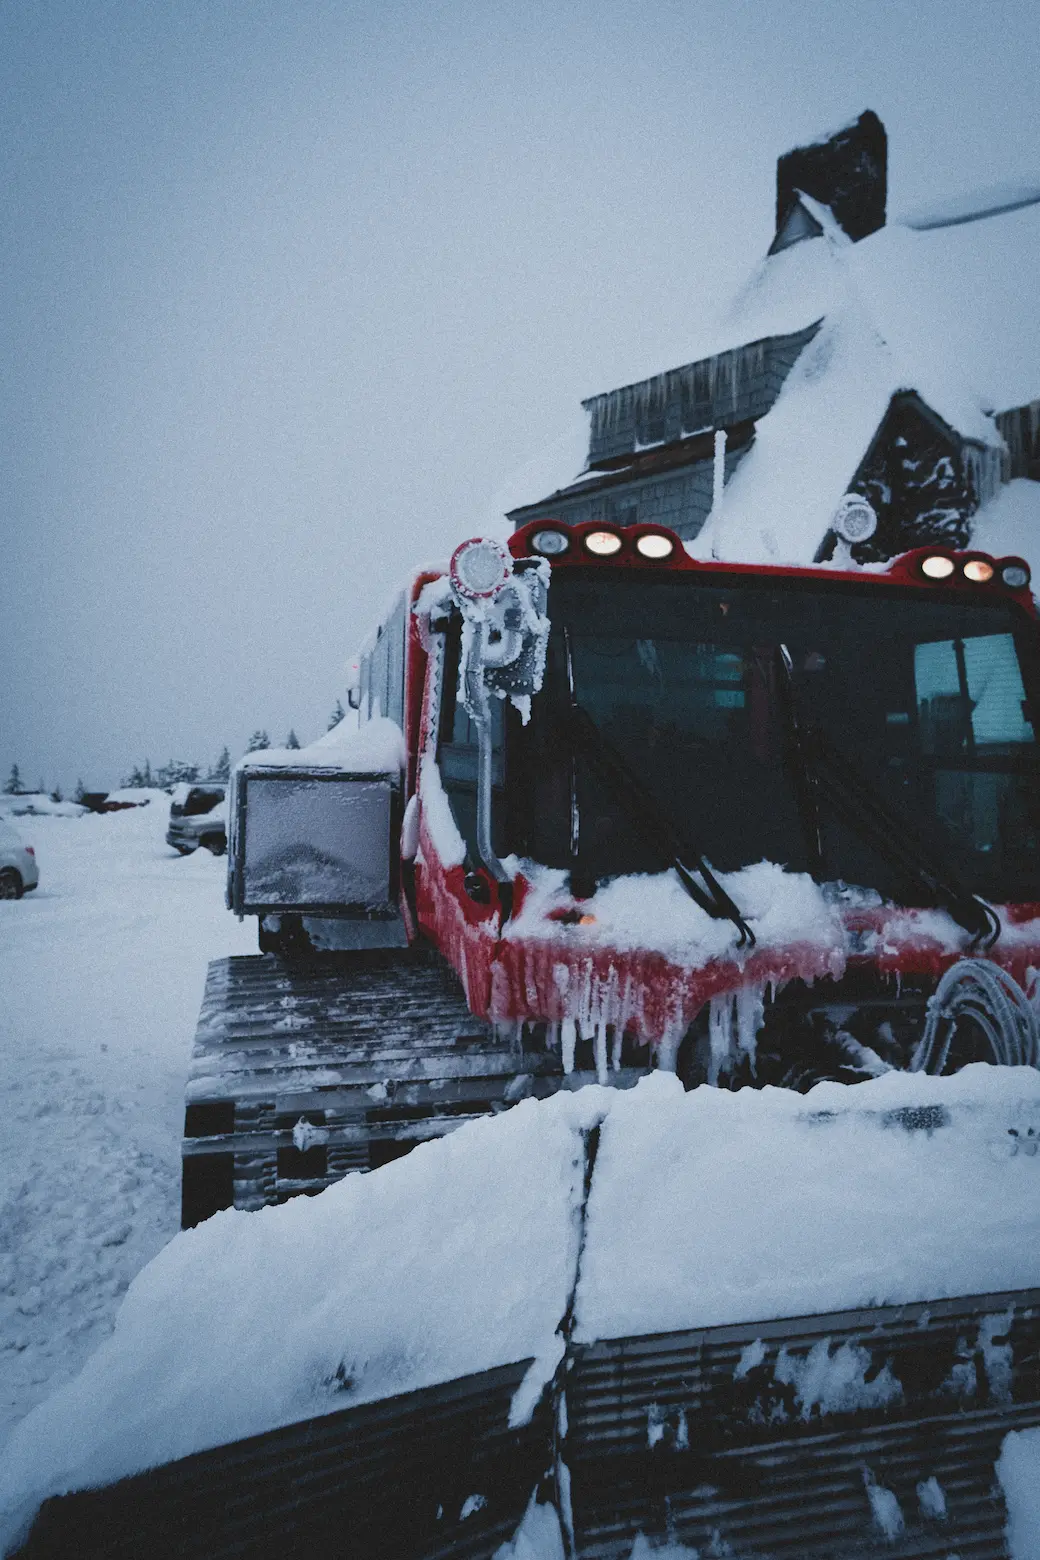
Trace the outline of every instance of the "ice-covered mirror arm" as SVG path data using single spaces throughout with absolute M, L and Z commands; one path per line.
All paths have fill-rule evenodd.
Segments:
M 550 571 L 545 559 L 514 560 L 500 542 L 475 538 L 462 544 L 453 555 L 450 572 L 452 596 L 463 618 L 458 695 L 476 729 L 478 753 L 476 811 L 477 851 L 483 865 L 494 879 L 503 884 L 511 879 L 493 847 L 491 818 L 493 747 L 490 696 L 507 699 L 518 709 L 525 724 L 529 718 L 531 698 L 540 691 L 544 675 L 549 628 L 546 606 Z

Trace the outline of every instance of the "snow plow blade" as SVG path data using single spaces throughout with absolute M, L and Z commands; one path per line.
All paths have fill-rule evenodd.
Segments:
M 589 1560 L 626 1559 L 639 1532 L 652 1545 L 681 1544 L 702 1555 L 778 1560 L 843 1560 L 874 1553 L 894 1557 L 1005 1557 L 1005 1509 L 994 1466 L 1008 1431 L 1040 1425 L 1040 1289 L 571 1346 L 565 1377 L 565 1435 L 557 1452 L 568 1470 L 575 1552 Z
M 350 1555 L 353 1560 L 445 1560 L 489 1560 L 520 1523 L 531 1492 L 542 1473 L 549 1439 L 545 1409 L 520 1430 L 508 1428 L 510 1402 L 530 1362 L 526 1361 L 439 1386 L 319 1417 L 189 1457 L 105 1487 L 50 1499 L 42 1506 L 19 1560 L 232 1560 L 285 1560 L 289 1557 Z
M 554 1381 L 526 1425 L 510 1426 L 510 1407 L 530 1360 L 309 1420 L 201 1453 L 98 1489 L 46 1500 L 16 1560 L 133 1560 L 275 1560 L 318 1553 L 404 1560 L 488 1560 L 514 1534 L 532 1497 L 555 1499 L 569 1556 L 582 1560 L 629 1560 L 639 1534 L 652 1550 L 682 1544 L 691 1555 L 739 1560 L 948 1560 L 1007 1560 L 1005 1503 L 995 1468 L 1006 1433 L 1040 1425 L 1040 1289 L 568 1346 Z
M 432 950 L 420 947 L 322 954 L 306 962 L 287 964 L 270 955 L 230 957 L 210 963 L 185 1100 L 182 1227 L 190 1227 L 225 1207 L 255 1209 L 303 1193 L 313 1195 L 351 1171 L 374 1168 L 473 1119 L 505 1108 L 520 1098 L 553 1094 L 564 1082 L 559 1056 L 548 1050 L 526 1051 L 496 1038 L 489 1023 L 471 1016 L 459 981 L 448 963 Z M 575 1073 L 566 1082 L 574 1088 L 586 1079 Z

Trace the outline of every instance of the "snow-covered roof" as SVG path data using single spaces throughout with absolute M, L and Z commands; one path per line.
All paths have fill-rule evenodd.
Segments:
M 704 356 L 770 336 L 788 335 L 822 318 L 823 328 L 802 353 L 771 410 L 757 423 L 755 443 L 726 488 L 722 516 L 706 527 L 692 547 L 695 554 L 744 560 L 811 561 L 894 393 L 914 390 L 962 439 L 996 451 L 1002 444 L 992 415 L 1040 399 L 1040 315 L 1033 302 L 1040 279 L 1040 204 L 927 232 L 892 225 L 853 245 L 831 221 L 819 237 L 804 240 L 764 260 L 700 345 Z M 804 196 L 812 215 L 824 226 L 827 209 Z
M 376 717 L 359 726 L 356 715 L 348 714 L 319 739 L 298 749 L 276 748 L 255 750 L 244 755 L 235 766 L 237 770 L 247 766 L 325 768 L 357 773 L 393 773 L 403 768 L 405 760 L 405 743 L 400 727 L 388 718 Z

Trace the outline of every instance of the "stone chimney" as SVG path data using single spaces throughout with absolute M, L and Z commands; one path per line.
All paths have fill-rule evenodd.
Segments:
M 839 225 L 852 241 L 857 241 L 885 226 L 887 190 L 887 135 L 878 115 L 867 109 L 857 120 L 824 140 L 786 152 L 777 162 L 777 237 L 795 211 L 800 191 L 829 208 Z

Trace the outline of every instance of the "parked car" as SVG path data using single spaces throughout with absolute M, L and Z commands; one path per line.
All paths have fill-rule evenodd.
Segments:
M 40 879 L 33 846 L 24 844 L 20 836 L 10 824 L 0 818 L 0 899 L 19 899 L 26 892 L 36 888 Z
M 189 854 L 201 845 L 211 850 L 214 855 L 223 855 L 227 847 L 225 786 L 211 784 L 192 786 L 183 783 L 174 791 L 170 809 L 170 819 L 166 837 L 167 842 L 182 854 Z

